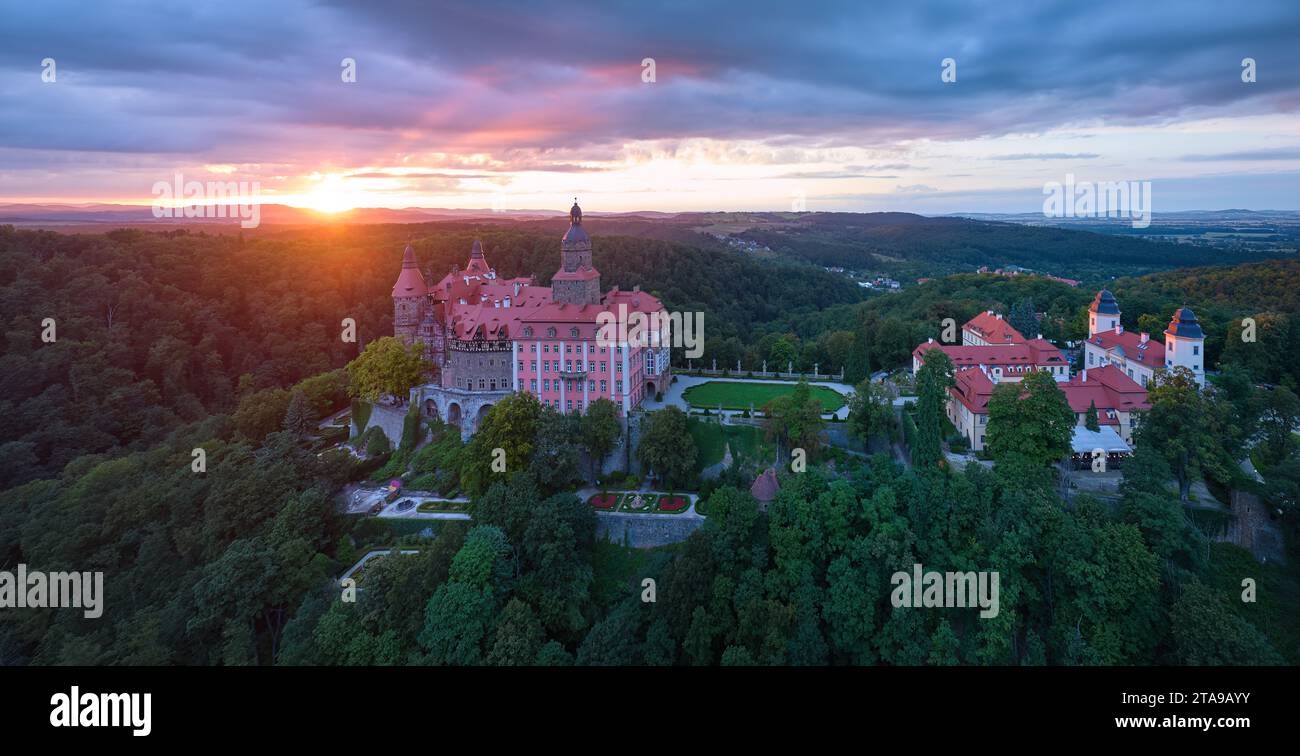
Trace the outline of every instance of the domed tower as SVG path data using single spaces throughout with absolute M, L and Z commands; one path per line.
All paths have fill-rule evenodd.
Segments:
M 394 335 L 408 345 L 414 342 L 418 335 L 418 328 L 424 317 L 428 290 L 424 278 L 419 269 L 413 248 L 408 244 L 405 249 L 402 269 L 392 291 L 394 306 Z
M 552 278 L 552 298 L 554 302 L 572 304 L 599 304 L 601 300 L 600 274 L 592 265 L 592 242 L 582 226 L 582 211 L 576 201 L 570 211 L 570 227 L 564 236 L 561 245 L 562 261 L 561 268 Z
M 1089 337 L 1101 332 L 1113 331 L 1120 323 L 1120 317 L 1121 313 L 1116 298 L 1107 290 L 1103 289 L 1097 294 L 1089 308 Z
M 1166 368 L 1183 367 L 1191 371 L 1200 387 L 1205 385 L 1204 359 L 1204 334 L 1193 312 L 1188 307 L 1181 307 L 1175 314 L 1165 333 L 1165 356 Z

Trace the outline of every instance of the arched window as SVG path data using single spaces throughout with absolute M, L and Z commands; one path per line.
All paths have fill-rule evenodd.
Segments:
M 579 330 L 576 326 L 570 329 L 570 336 L 573 338 L 578 338 L 579 334 Z
M 556 329 L 553 327 L 548 328 L 547 334 L 548 338 L 556 338 Z

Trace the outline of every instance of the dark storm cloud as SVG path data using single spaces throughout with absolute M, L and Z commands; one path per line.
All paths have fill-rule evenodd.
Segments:
M 1218 106 L 1234 105 L 1234 114 L 1293 112 L 1300 102 L 1300 67 L 1295 44 L 1300 18 L 1296 0 L 1270 0 L 1225 6 L 1221 1 L 1145 4 L 1122 0 L 1095 2 L 832 3 L 560 2 L 494 3 L 477 0 L 341 3 L 243 1 L 203 4 L 5 3 L 0 39 L 0 148 L 182 154 L 229 162 L 324 160 L 353 165 L 375 164 L 409 151 L 568 152 L 547 171 L 575 170 L 627 140 L 701 137 L 815 140 L 819 146 L 868 146 L 900 139 L 993 136 L 1085 122 L 1163 122 Z M 1240 60 L 1257 59 L 1259 83 L 1240 82 Z M 340 60 L 357 60 L 358 84 L 339 82 Z M 58 84 L 40 82 L 40 60 L 57 59 Z M 940 60 L 957 60 L 957 84 L 940 83 Z M 657 83 L 641 83 L 642 58 L 655 58 Z

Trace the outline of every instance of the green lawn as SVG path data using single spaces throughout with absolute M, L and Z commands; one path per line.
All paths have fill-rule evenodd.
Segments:
M 792 384 L 780 384 L 756 382 L 732 382 L 710 381 L 686 389 L 683 395 L 686 401 L 692 406 L 711 409 L 721 408 L 738 410 L 749 409 L 751 404 L 757 412 L 772 399 L 792 393 L 796 386 Z M 822 386 L 810 386 L 811 394 L 821 401 L 825 411 L 831 412 L 845 405 L 844 398 L 838 392 Z
M 764 440 L 762 428 L 749 425 L 721 425 L 708 419 L 691 418 L 689 428 L 698 450 L 696 469 L 700 471 L 723 460 L 726 444 L 729 443 L 734 457 L 745 457 L 751 459 L 770 459 L 773 453 L 771 444 Z

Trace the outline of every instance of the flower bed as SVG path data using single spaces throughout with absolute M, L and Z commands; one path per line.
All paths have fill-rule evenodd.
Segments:
M 593 494 L 588 501 L 589 505 L 595 509 L 607 511 L 614 509 L 617 503 L 619 498 L 617 494 Z
M 646 513 L 653 512 L 659 498 L 659 494 L 652 494 L 636 492 L 632 492 L 624 495 L 622 499 L 621 510 L 627 512 Z M 639 508 L 634 508 L 634 502 L 639 495 L 643 505 Z
M 418 505 L 417 510 L 422 513 L 457 512 L 465 512 L 466 502 L 442 500 L 428 500 Z
M 660 498 L 657 509 L 661 512 L 672 513 L 678 513 L 686 510 L 689 506 L 689 499 L 679 496 L 664 496 Z

